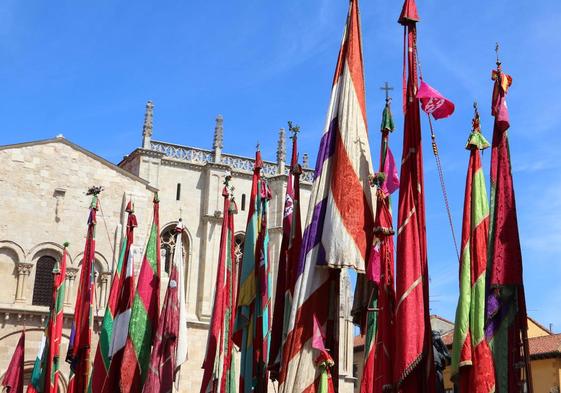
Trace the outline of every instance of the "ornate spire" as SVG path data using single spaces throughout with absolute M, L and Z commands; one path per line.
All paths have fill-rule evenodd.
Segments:
M 221 160 L 221 154 L 223 146 L 223 116 L 219 113 L 216 118 L 213 143 L 214 157 L 214 162 L 219 163 Z
M 309 157 L 308 153 L 304 153 L 303 156 L 302 163 L 302 167 L 305 168 L 309 168 Z
M 151 141 L 151 137 L 153 133 L 153 110 L 154 106 L 151 100 L 146 102 L 146 107 L 143 128 L 143 142 L 142 147 L 145 149 L 151 149 L 150 143 Z
M 285 130 L 284 128 L 280 128 L 279 132 L 279 136 L 277 150 L 277 158 L 278 170 L 278 174 L 284 174 L 285 164 L 286 158 L 285 135 Z

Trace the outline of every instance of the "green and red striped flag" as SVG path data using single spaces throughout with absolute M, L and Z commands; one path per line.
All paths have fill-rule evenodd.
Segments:
M 65 243 L 62 258 L 60 263 L 55 264 L 53 271 L 53 290 L 49 316 L 47 322 L 42 339 L 40 348 L 33 368 L 30 382 L 28 386 L 28 392 L 53 393 L 58 392 L 60 346 L 62 337 L 63 319 L 63 308 L 65 289 L 65 281 L 67 257 L 67 249 L 68 243 Z
M 88 228 L 82 262 L 79 285 L 75 305 L 74 318 L 72 326 L 66 361 L 70 363 L 71 372 L 69 378 L 68 393 L 80 393 L 88 391 L 91 362 L 90 358 L 93 321 L 94 275 L 93 264 L 95 256 L 95 231 L 97 220 L 96 215 L 98 208 L 98 195 L 101 191 L 101 187 L 93 187 L 88 191 L 88 195 L 93 195 L 90 207 L 90 211 L 88 221 Z
M 90 392 L 95 393 L 102 393 L 109 372 L 111 360 L 110 355 L 110 349 L 114 325 L 114 319 L 116 316 L 120 295 L 123 289 L 125 283 L 127 268 L 134 269 L 133 262 L 130 251 L 134 238 L 134 229 L 137 225 L 136 217 L 134 214 L 134 209 L 131 201 L 129 201 L 126 208 L 128 215 L 126 232 L 126 236 L 123 241 L 120 253 L 112 283 L 100 333 L 97 349 L 95 356 L 90 383 Z M 128 329 L 128 325 L 124 328 Z
M 122 359 L 119 385 L 121 393 L 141 393 L 146 376 L 150 358 L 151 346 L 157 327 L 159 315 L 160 269 L 160 240 L 159 217 L 159 199 L 155 193 L 153 207 L 153 220 L 145 253 L 139 275 L 137 287 L 132 306 L 128 334 Z
M 230 176 L 225 179 L 223 191 L 224 205 L 219 257 L 213 309 L 210 328 L 207 343 L 206 353 L 202 368 L 204 369 L 202 385 L 200 391 L 202 393 L 235 393 L 237 388 L 232 365 L 233 344 L 232 335 L 236 290 L 237 283 L 235 279 L 234 251 L 234 216 L 237 212 L 236 204 L 228 189 Z
M 486 340 L 484 328 L 485 318 L 485 290 L 487 255 L 489 222 L 489 210 L 484 175 L 481 163 L 480 151 L 490 146 L 480 131 L 479 115 L 476 109 L 473 121 L 473 128 L 466 147 L 470 152 L 470 157 L 466 182 L 462 236 L 462 248 L 460 262 L 460 293 L 456 312 L 451 371 L 452 377 L 458 385 L 460 393 L 491 393 L 495 391 L 495 378 L 492 355 Z

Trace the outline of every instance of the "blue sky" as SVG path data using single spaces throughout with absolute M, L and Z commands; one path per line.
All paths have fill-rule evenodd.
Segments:
M 35 0 L 4 0 L 0 6 L 0 145 L 49 138 L 59 133 L 115 163 L 140 144 L 144 105 L 149 98 L 155 102 L 155 139 L 210 148 L 215 115 L 224 114 L 225 151 L 252 156 L 256 139 L 260 140 L 265 157 L 273 160 L 278 129 L 290 119 L 302 126 L 301 147 L 314 161 L 325 118 L 334 67 L 347 11 L 347 1 L 319 0 L 181 2 L 177 1 L 93 2 L 62 1 L 57 4 Z M 489 114 L 495 41 L 499 41 L 505 71 L 515 79 L 508 98 L 511 117 L 511 148 L 524 260 L 528 312 L 545 325 L 552 323 L 555 331 L 561 331 L 561 256 L 561 177 L 559 156 L 561 112 L 559 67 L 561 40 L 558 27 L 561 13 L 555 0 L 533 2 L 497 0 L 492 2 L 477 0 L 460 2 L 419 0 L 419 51 L 425 79 L 456 103 L 456 113 L 450 118 L 435 123 L 456 230 L 459 236 L 468 153 L 463 148 L 470 129 L 473 100 L 479 101 L 484 134 L 491 140 L 492 120 Z M 402 1 L 372 0 L 361 3 L 368 114 L 374 163 L 378 161 L 379 123 L 384 94 L 379 88 L 386 80 L 396 87 L 394 105 L 397 128 L 391 138 L 395 155 L 401 156 L 402 119 L 400 96 L 403 29 L 396 23 Z M 424 118 L 425 173 L 432 311 L 453 320 L 457 294 L 457 264 L 430 146 L 427 124 Z M 484 154 L 485 170 L 488 174 L 490 151 Z

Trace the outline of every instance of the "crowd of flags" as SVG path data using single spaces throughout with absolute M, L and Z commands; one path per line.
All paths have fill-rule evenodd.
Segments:
M 339 351 L 340 269 L 352 268 L 359 273 L 353 308 L 355 319 L 366 339 L 361 393 L 434 392 L 439 381 L 435 371 L 429 311 L 429 289 L 423 165 L 421 138 L 421 109 L 438 120 L 452 115 L 455 105 L 421 79 L 417 57 L 417 24 L 420 20 L 415 0 L 405 0 L 398 22 L 404 27 L 403 95 L 404 129 L 400 176 L 388 141 L 394 126 L 389 95 L 382 114 L 379 170 L 374 173 L 367 130 L 364 71 L 358 0 L 351 0 L 335 72 L 324 131 L 320 142 L 307 215 L 302 228 L 297 140 L 298 127 L 289 123 L 292 135 L 292 157 L 287 179 L 274 303 L 269 234 L 271 190 L 261 172 L 263 165 L 259 148 L 256 153 L 243 253 L 237 267 L 234 253 L 234 216 L 237 212 L 230 175 L 224 180 L 222 226 L 213 306 L 200 393 L 267 392 L 271 380 L 281 393 L 332 392 L 339 390 Z M 452 376 L 460 392 L 503 393 L 518 391 L 524 379 L 531 392 L 531 372 L 528 361 L 527 331 L 521 255 L 508 144 L 509 117 L 505 99 L 512 80 L 498 63 L 491 76 L 494 81 L 492 113 L 495 118 L 491 162 L 491 197 L 488 203 L 480 151 L 490 146 L 481 131 L 479 114 L 476 108 L 466 148 L 469 152 L 459 266 L 459 295 L 452 352 Z M 160 237 L 158 196 L 153 197 L 153 219 L 137 281 L 134 276 L 133 244 L 136 221 L 132 201 L 126 206 L 127 224 L 92 365 L 92 345 L 95 236 L 100 189 L 92 188 L 85 247 L 67 359 L 70 364 L 69 392 L 167 393 L 178 387 L 180 366 L 187 360 L 187 331 L 183 245 L 184 224 L 179 220 L 167 289 L 160 311 Z M 49 317 L 27 391 L 57 393 L 63 318 L 64 279 L 67 256 L 66 245 L 62 258 L 53 271 L 53 292 Z M 10 392 L 23 392 L 23 363 L 25 336 L 23 332 L 1 384 Z M 390 198 L 399 188 L 397 225 L 394 229 Z

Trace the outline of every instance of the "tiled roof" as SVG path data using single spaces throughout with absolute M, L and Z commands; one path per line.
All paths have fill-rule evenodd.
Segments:
M 534 358 L 550 357 L 555 356 L 561 356 L 561 334 L 553 334 L 551 335 L 531 338 L 528 340 L 530 356 Z
M 530 356 L 533 358 L 540 358 L 561 357 L 561 334 L 552 334 L 552 335 L 530 338 L 529 341 L 529 346 Z M 354 343 L 355 351 L 359 351 L 363 350 L 365 340 L 364 336 L 354 336 Z M 453 340 L 453 331 L 442 336 L 443 341 L 447 347 L 451 347 Z

